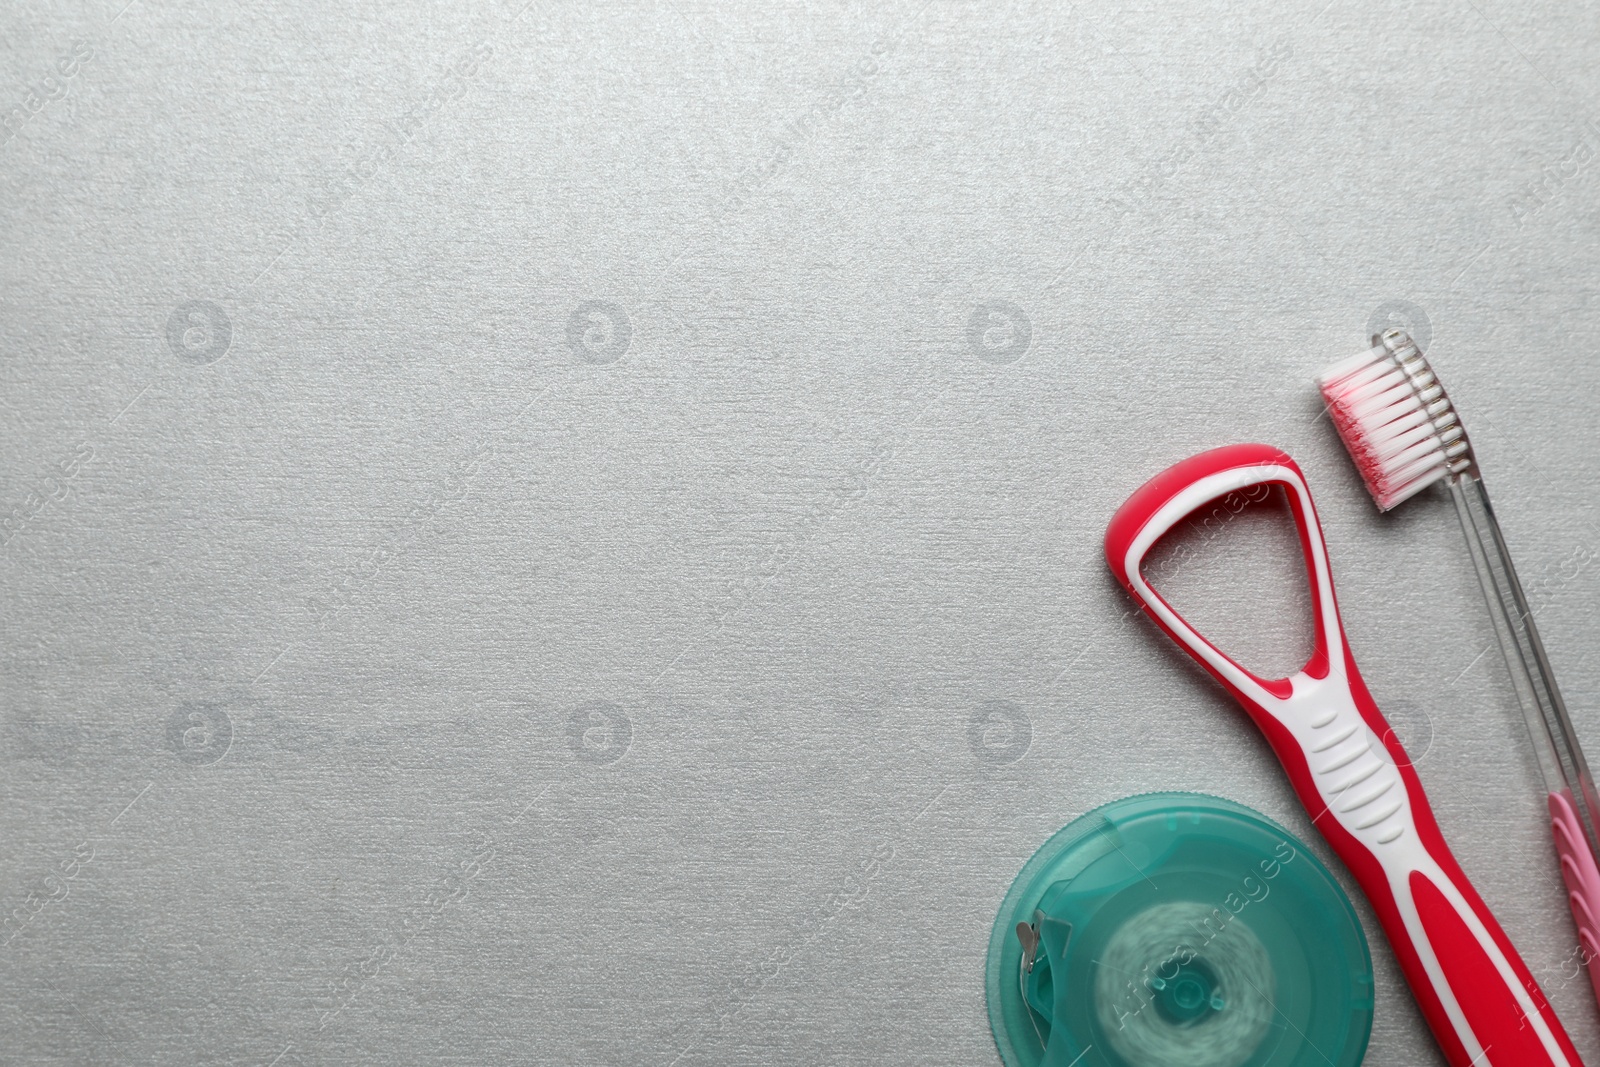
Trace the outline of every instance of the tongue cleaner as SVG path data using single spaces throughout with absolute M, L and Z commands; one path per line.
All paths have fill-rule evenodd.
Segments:
M 1581 1065 L 1579 1056 L 1528 969 L 1451 854 L 1436 824 L 1419 778 L 1358 673 L 1340 622 L 1325 545 L 1305 476 L 1289 456 L 1267 445 L 1236 445 L 1201 453 L 1158 474 L 1118 509 L 1104 542 L 1110 568 L 1153 620 L 1236 698 L 1266 737 L 1315 825 L 1353 874 L 1379 918 L 1424 1015 L 1452 1067 Z M 1292 677 L 1264 680 L 1241 666 L 1197 632 L 1146 582 L 1140 567 L 1154 543 L 1192 513 L 1226 496 L 1256 486 L 1276 486 L 1285 492 L 1299 531 L 1312 593 L 1315 643 L 1310 661 Z

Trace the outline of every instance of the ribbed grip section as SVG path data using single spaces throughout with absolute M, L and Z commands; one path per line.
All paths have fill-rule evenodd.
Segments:
M 1569 797 L 1563 793 L 1551 793 L 1548 798 L 1554 840 L 1560 859 L 1562 875 L 1568 891 L 1570 908 L 1578 931 L 1579 947 L 1590 974 L 1592 986 L 1600 1000 L 1600 869 L 1587 845 L 1579 819 Z

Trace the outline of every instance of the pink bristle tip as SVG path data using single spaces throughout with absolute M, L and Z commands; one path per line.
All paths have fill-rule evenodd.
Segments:
M 1470 447 L 1446 394 L 1420 351 L 1403 331 L 1388 331 L 1374 348 L 1331 365 L 1317 381 L 1336 429 L 1372 498 L 1382 512 L 1390 509 L 1441 479 L 1464 472 L 1471 463 Z

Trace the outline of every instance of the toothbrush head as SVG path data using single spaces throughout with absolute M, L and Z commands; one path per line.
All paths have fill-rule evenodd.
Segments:
M 1317 380 L 1331 418 L 1379 509 L 1386 512 L 1439 480 L 1458 477 L 1474 464 L 1472 448 L 1450 400 L 1419 348 L 1403 330 L 1391 329 L 1376 338 L 1372 349 L 1329 366 Z

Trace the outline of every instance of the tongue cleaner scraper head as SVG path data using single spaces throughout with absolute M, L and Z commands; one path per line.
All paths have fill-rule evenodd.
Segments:
M 1581 1064 L 1580 1057 L 1522 960 L 1458 865 L 1440 834 L 1419 778 L 1364 685 L 1342 631 L 1325 545 L 1306 479 L 1291 457 L 1274 448 L 1253 443 L 1216 449 L 1178 463 L 1144 485 L 1117 511 L 1107 531 L 1105 545 L 1109 567 L 1154 621 L 1237 699 L 1268 740 L 1314 824 L 1353 873 L 1383 926 L 1423 1013 L 1451 1067 L 1538 1067 Z M 1190 514 L 1232 493 L 1264 485 L 1282 488 L 1295 518 L 1312 592 L 1315 649 L 1302 671 L 1271 681 L 1249 672 L 1194 630 L 1145 580 L 1140 567 L 1153 544 Z
M 1596 817 L 1600 799 L 1508 550 L 1492 510 L 1463 424 L 1425 357 L 1405 332 L 1393 329 L 1382 334 L 1371 349 L 1329 367 L 1318 381 L 1333 421 L 1375 501 L 1384 512 L 1439 481 L 1448 484 L 1545 781 L 1552 829 L 1582 952 L 1595 994 L 1600 997 L 1600 856 Z

